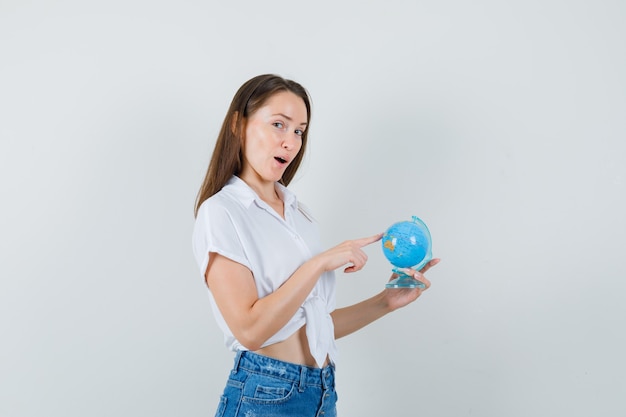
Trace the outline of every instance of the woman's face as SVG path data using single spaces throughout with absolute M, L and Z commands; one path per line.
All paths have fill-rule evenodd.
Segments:
M 307 126 L 307 112 L 304 100 L 291 92 L 283 91 L 273 95 L 256 111 L 247 118 L 245 129 L 243 168 L 240 177 L 250 184 L 273 183 L 280 180 L 286 168 L 296 156 L 302 147 L 302 136 Z

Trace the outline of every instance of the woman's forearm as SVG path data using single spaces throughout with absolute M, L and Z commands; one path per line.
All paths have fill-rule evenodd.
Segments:
M 322 272 L 318 262 L 314 259 L 302 265 L 280 288 L 267 296 L 256 301 L 250 308 L 243 328 L 247 330 L 248 339 L 251 346 L 260 348 L 263 343 L 282 328 L 298 310 L 315 285 Z
M 380 294 L 353 305 L 335 310 L 331 314 L 334 324 L 336 339 L 346 336 L 364 327 L 387 314 L 391 311 L 384 296 L 381 292 Z

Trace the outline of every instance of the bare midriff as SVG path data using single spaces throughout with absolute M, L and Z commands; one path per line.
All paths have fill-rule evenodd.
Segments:
M 254 352 L 256 353 L 286 362 L 287 362 L 314 367 L 318 366 L 310 352 L 306 332 L 306 327 L 304 326 L 297 331 L 285 340 L 262 348 Z M 328 364 L 329 361 L 327 357 L 323 366 Z

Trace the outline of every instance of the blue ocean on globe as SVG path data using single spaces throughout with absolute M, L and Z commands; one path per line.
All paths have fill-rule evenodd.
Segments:
M 390 263 L 399 268 L 419 267 L 429 261 L 425 259 L 430 252 L 431 238 L 428 230 L 424 223 L 417 217 L 413 217 L 413 221 L 405 221 L 396 223 L 389 227 L 383 236 L 382 241 L 383 253 Z

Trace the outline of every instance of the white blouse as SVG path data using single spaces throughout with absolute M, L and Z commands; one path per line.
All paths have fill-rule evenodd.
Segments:
M 266 203 L 240 178 L 233 176 L 219 192 L 202 203 L 198 212 L 193 233 L 193 249 L 203 280 L 207 268 L 210 252 L 215 252 L 247 267 L 253 273 L 259 298 L 265 297 L 277 289 L 306 261 L 322 251 L 317 223 L 297 201 L 295 194 L 277 182 L 276 189 L 284 203 L 284 219 Z M 285 340 L 305 324 L 310 351 L 321 368 L 328 354 L 332 362 L 336 362 L 338 354 L 334 336 L 334 326 L 330 314 L 335 308 L 336 299 L 334 271 L 322 275 L 309 295 L 293 317 L 274 335 L 264 343 L 263 347 Z M 236 340 L 221 314 L 209 289 L 210 303 L 218 325 L 224 333 L 226 347 L 234 351 L 248 349 Z

